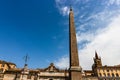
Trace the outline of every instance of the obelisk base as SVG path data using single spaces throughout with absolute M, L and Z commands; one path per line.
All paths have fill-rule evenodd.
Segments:
M 82 80 L 82 76 L 81 71 L 82 71 L 81 67 L 79 67 L 73 66 L 75 67 L 71 67 L 70 70 L 70 80 Z

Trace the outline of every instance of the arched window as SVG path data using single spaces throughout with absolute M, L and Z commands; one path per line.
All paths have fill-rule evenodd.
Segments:
M 106 77 L 106 75 L 107 74 L 103 73 L 104 77 Z
M 99 73 L 100 77 L 102 77 L 102 75 L 103 74 Z
M 112 72 L 112 77 L 115 77 L 113 73 Z
M 116 73 L 116 77 L 119 77 L 118 73 Z
M 6 64 L 2 64 L 1 67 L 4 67 L 5 65 Z
M 110 73 L 106 74 L 109 76 L 107 77 L 110 77 Z
M 109 70 L 106 71 L 109 72 Z

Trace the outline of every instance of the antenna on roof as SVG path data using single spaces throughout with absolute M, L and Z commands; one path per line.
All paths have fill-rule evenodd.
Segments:
M 24 56 L 25 63 L 26 65 L 29 59 L 29 57 L 27 53 L 25 57 Z

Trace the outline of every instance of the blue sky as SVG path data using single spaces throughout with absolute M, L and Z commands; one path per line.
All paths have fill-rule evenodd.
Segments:
M 69 58 L 69 54 L 68 33 L 68 16 L 70 3 L 72 5 L 74 12 L 75 17 L 76 35 L 77 33 L 78 47 L 79 53 L 80 63 L 83 69 L 89 69 L 92 67 L 90 66 L 86 66 L 86 64 L 92 65 L 93 61 L 93 56 L 96 49 L 98 53 L 102 58 L 103 62 L 103 64 L 111 65 L 115 65 L 119 64 L 119 59 L 120 53 L 119 55 L 120 49 L 119 51 L 120 45 L 120 37 L 116 35 L 120 34 L 120 22 L 120 0 L 46 0 L 42 1 L 38 0 L 1 0 L 0 3 L 0 59 L 13 62 L 17 64 L 18 67 L 23 67 L 24 63 L 24 61 L 23 57 L 28 53 L 28 54 L 30 58 L 28 62 L 29 68 L 42 68 L 46 67 L 52 62 L 54 62 L 57 67 L 64 68 L 68 67 Z
M 64 23 L 64 18 L 61 14 L 60 16 L 58 9 L 56 7 L 55 1 L 51 0 L 52 1 L 48 0 L 42 1 L 38 0 L 32 1 L 34 0 L 1 0 L 0 3 L 0 47 L 0 53 L 1 57 L 0 58 L 3 60 L 10 61 L 15 63 L 19 66 L 17 67 L 23 67 L 24 63 L 23 57 L 28 53 L 28 54 L 30 58 L 28 62 L 30 68 L 32 68 L 47 67 L 52 61 L 53 63 L 55 59 L 57 59 L 64 54 L 68 53 L 68 40 L 68 33 L 64 30 L 69 26 L 66 26 L 62 23 Z

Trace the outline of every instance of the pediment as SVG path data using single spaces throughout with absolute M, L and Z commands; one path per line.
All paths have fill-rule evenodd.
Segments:
M 59 72 L 59 69 L 55 67 L 53 63 L 51 63 L 49 67 L 44 69 L 44 71 L 51 72 Z

